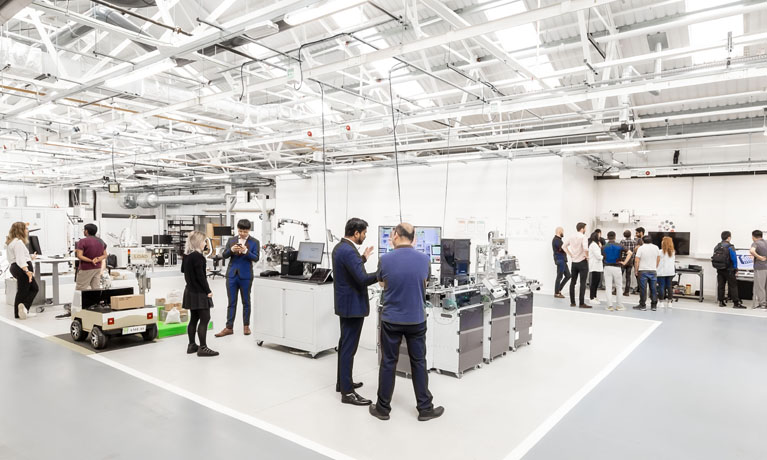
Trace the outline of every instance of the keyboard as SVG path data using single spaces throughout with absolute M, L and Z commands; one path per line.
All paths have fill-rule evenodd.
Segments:
M 309 276 L 305 275 L 282 275 L 281 278 L 297 280 L 301 280 L 304 281 L 309 279 Z

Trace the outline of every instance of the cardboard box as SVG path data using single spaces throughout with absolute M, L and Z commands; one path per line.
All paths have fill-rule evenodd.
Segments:
M 164 306 L 164 310 L 168 311 L 174 308 L 176 308 L 180 310 L 183 310 L 182 305 L 181 303 L 166 303 Z
M 137 294 L 139 295 L 134 295 L 112 296 L 110 302 L 112 310 L 123 310 L 136 308 L 140 308 L 145 306 L 145 298 L 143 294 Z
M 156 298 L 155 302 L 155 306 L 164 306 L 166 301 L 166 299 L 164 298 Z

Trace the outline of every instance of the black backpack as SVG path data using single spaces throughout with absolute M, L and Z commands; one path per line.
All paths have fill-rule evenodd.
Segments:
M 731 262 L 729 250 L 729 246 L 722 243 L 718 243 L 715 247 L 711 260 L 713 267 L 718 270 L 722 270 L 730 268 Z

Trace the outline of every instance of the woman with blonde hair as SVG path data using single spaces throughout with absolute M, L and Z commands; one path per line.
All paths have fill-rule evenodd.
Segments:
M 189 234 L 186 242 L 185 253 L 180 270 L 184 273 L 186 284 L 183 297 L 183 308 L 189 310 L 190 318 L 187 329 L 189 340 L 187 354 L 197 353 L 198 357 L 208 357 L 220 355 L 207 347 L 206 337 L 210 315 L 210 309 L 213 305 L 212 300 L 212 292 L 207 281 L 206 270 L 206 260 L 202 253 L 206 238 L 201 232 L 194 231 Z M 199 340 L 199 347 L 195 341 L 195 332 Z
M 20 319 L 26 319 L 29 311 L 34 300 L 39 291 L 38 284 L 34 278 L 34 274 L 31 257 L 27 247 L 28 239 L 28 234 L 27 225 L 23 222 L 14 222 L 11 227 L 8 235 L 6 239 L 7 251 L 7 259 L 10 265 L 10 271 L 12 275 L 17 281 L 17 290 L 14 302 L 14 317 Z
M 672 307 L 673 298 L 672 281 L 675 275 L 675 251 L 672 237 L 666 236 L 662 239 L 661 248 L 661 255 L 657 270 L 658 290 L 658 296 L 662 306 Z M 664 298 L 667 301 L 664 306 Z

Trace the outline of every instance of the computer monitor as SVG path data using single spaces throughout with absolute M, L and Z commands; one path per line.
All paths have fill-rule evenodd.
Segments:
M 33 254 L 42 255 L 42 251 L 40 245 L 38 237 L 33 235 L 29 235 L 28 238 L 28 249 L 31 254 Z
M 674 245 L 676 256 L 686 256 L 690 255 L 690 232 L 651 232 L 649 234 L 653 243 L 660 248 L 662 243 L 662 239 L 666 236 L 671 237 Z
M 738 270 L 754 270 L 754 261 L 749 249 L 736 249 L 737 267 Z
M 142 245 L 151 245 L 153 244 L 153 240 L 152 236 L 143 236 L 142 235 L 141 240 Z
M 300 242 L 298 251 L 297 262 L 316 264 L 320 264 L 322 261 L 324 249 L 324 243 Z
M 391 242 L 393 231 L 394 233 L 395 226 L 378 226 L 378 251 L 379 257 L 383 254 L 393 251 L 393 246 Z
M 436 264 L 440 263 L 441 251 L 441 227 L 437 227 L 415 226 L 415 249 L 429 256 L 431 264 Z
M 213 227 L 213 235 L 218 237 L 223 236 L 231 236 L 232 234 L 232 227 L 228 226 L 215 226 L 217 227 Z

